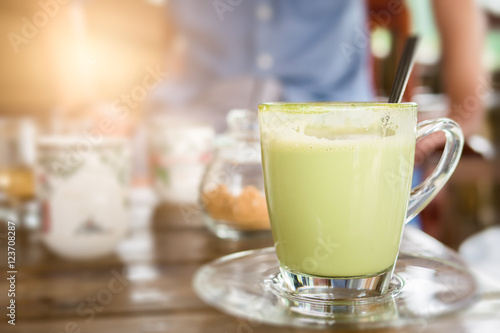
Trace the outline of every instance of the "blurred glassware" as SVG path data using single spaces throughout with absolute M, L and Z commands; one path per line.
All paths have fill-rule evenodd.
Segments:
M 1 213 L 1 217 L 20 224 L 24 226 L 26 210 L 24 206 L 29 204 L 35 197 L 34 165 L 35 157 L 35 140 L 36 128 L 33 120 L 28 118 L 0 118 L 0 199 L 2 208 Z
M 475 271 L 475 272 L 483 282 L 488 282 L 484 287 L 489 287 L 494 290 L 484 290 L 490 292 L 500 292 L 500 245 L 499 241 L 500 237 L 500 226 L 496 226 L 492 226 L 480 232 L 473 235 L 463 242 L 459 249 L 459 253 Z
M 174 203 L 191 204 L 197 204 L 200 183 L 205 169 L 212 157 L 214 133 L 214 129 L 207 125 L 201 124 L 180 122 L 170 118 L 154 118 L 150 125 L 149 138 L 152 178 L 155 191 L 161 200 Z
M 230 110 L 227 117 L 228 131 L 219 136 L 216 140 L 216 154 L 213 161 L 206 170 L 201 187 L 201 199 L 204 220 L 209 230 L 219 237 L 235 239 L 243 237 L 269 234 L 270 225 L 264 191 L 258 122 L 257 112 L 241 109 Z
M 42 222 L 41 239 L 49 249 L 62 257 L 73 259 L 91 259 L 108 254 L 114 251 L 119 243 L 126 235 L 130 222 L 129 195 L 130 171 L 130 142 L 122 137 L 108 136 L 93 132 L 92 121 L 81 120 L 69 121 L 59 119 L 52 123 L 48 131 L 50 134 L 39 137 L 37 144 L 37 194 L 41 202 Z

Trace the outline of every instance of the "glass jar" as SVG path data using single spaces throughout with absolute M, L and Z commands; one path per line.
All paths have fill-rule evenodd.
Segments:
M 248 110 L 236 109 L 230 111 L 227 117 L 228 130 L 216 139 L 216 153 L 212 162 L 207 168 L 201 186 L 201 193 L 200 198 L 203 209 L 203 217 L 208 228 L 216 235 L 221 238 L 230 238 L 235 239 L 243 237 L 269 234 L 270 225 L 265 198 L 259 137 L 258 120 L 257 112 Z

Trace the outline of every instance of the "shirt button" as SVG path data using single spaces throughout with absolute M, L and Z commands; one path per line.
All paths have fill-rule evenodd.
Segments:
M 257 64 L 259 68 L 263 70 L 267 70 L 271 68 L 273 65 L 274 60 L 272 56 L 270 54 L 266 53 L 263 53 L 259 55 L 257 59 Z
M 265 22 L 270 21 L 273 15 L 273 11 L 272 7 L 268 4 L 261 4 L 257 6 L 256 11 L 256 16 L 258 20 Z

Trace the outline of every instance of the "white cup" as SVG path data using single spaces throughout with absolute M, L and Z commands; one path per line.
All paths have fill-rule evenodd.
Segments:
M 60 256 L 73 259 L 90 259 L 107 254 L 113 251 L 126 234 L 130 220 L 130 214 L 128 201 L 130 156 L 128 140 L 113 138 L 105 138 L 97 144 L 74 137 L 44 137 L 38 141 L 37 191 L 42 203 L 42 239 L 48 248 Z

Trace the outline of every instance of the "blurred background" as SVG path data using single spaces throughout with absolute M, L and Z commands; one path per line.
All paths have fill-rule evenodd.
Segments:
M 247 50 L 219 53 L 245 45 L 236 29 L 216 42 L 210 38 L 227 30 L 250 9 L 261 22 L 273 22 L 273 6 L 252 5 L 248 2 L 187 1 L 184 5 L 169 0 L 2 0 L 0 4 L 0 150 L 0 219 L 16 223 L 19 248 L 18 263 L 34 276 L 81 267 L 88 272 L 95 267 L 118 267 L 125 262 L 153 262 L 155 257 L 172 263 L 174 253 L 182 253 L 180 261 L 197 258 L 201 252 L 222 253 L 271 244 L 261 176 L 256 111 L 259 102 L 282 100 L 304 100 L 318 96 L 290 92 L 308 84 L 307 78 L 291 87 L 279 82 L 291 81 L 279 66 L 279 55 L 258 53 L 254 65 L 257 76 L 245 77 L 245 64 L 223 56 L 244 54 Z M 467 136 L 467 144 L 460 164 L 446 187 L 422 214 L 418 227 L 457 251 L 467 238 L 500 224 L 500 3 L 496 0 L 477 0 L 486 35 L 480 50 L 483 71 L 473 100 L 485 111 L 478 124 Z M 355 56 L 370 72 L 369 92 L 354 96 L 340 90 L 348 100 L 385 99 L 388 95 L 405 38 L 412 33 L 420 34 L 421 41 L 415 67 L 405 98 L 419 104 L 420 119 L 446 116 L 454 103 L 447 94 L 443 68 L 443 47 L 430 0 L 408 0 L 399 3 L 402 9 L 393 14 L 387 1 L 369 1 L 362 7 L 371 23 L 366 31 L 350 37 L 369 40 L 343 50 Z M 35 319 L 71 311 L 78 304 L 79 296 L 54 298 L 27 286 L 34 293 L 23 301 L 30 310 L 24 316 Z M 206 236 L 185 236 L 186 245 L 180 245 L 155 233 L 171 229 L 209 231 Z M 422 176 L 431 172 L 440 155 L 438 146 L 437 152 L 428 151 L 420 162 L 418 171 Z M 146 265 L 132 267 L 127 273 L 129 278 L 154 278 L 156 270 Z M 135 302 L 146 302 L 162 296 L 152 289 L 151 293 L 137 291 Z M 203 28 L 212 26 L 200 18 L 205 9 L 220 26 L 203 34 Z M 54 312 L 34 310 L 43 304 L 55 305 Z M 246 243 L 245 238 L 258 236 L 256 243 Z M 335 94 L 325 96 L 326 101 L 336 99 Z M 201 46 L 197 49 L 192 41 L 197 38 Z M 367 59 L 358 55 L 367 49 Z M 2 250 L 2 267 L 6 261 Z M 296 60 L 290 66 L 301 66 Z

